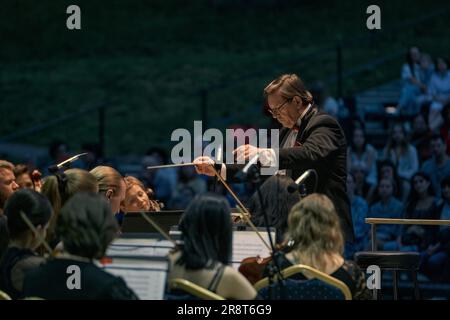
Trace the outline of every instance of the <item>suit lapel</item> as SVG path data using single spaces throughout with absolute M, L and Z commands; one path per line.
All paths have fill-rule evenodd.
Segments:
M 278 146 L 283 147 L 285 143 L 287 138 L 289 135 L 290 129 L 288 128 L 283 127 L 281 130 L 279 139 L 280 141 L 280 145 Z
M 297 135 L 296 144 L 297 146 L 297 144 L 301 145 L 304 141 L 305 139 L 305 135 L 308 128 L 309 123 L 310 125 L 310 120 L 316 115 L 318 111 L 316 107 L 313 107 L 309 113 L 303 118 L 301 125 L 299 129 L 299 134 Z

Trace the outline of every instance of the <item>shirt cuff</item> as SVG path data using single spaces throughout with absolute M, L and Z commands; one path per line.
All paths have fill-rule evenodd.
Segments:
M 259 151 L 259 161 L 263 167 L 273 167 L 277 165 L 277 159 L 276 154 L 274 149 L 270 148 L 266 149 L 263 149 Z

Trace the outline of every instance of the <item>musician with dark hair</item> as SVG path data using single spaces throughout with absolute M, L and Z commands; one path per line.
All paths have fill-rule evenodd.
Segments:
M 182 234 L 182 240 L 183 244 L 179 250 L 170 255 L 171 265 L 169 279 L 182 278 L 190 281 L 228 299 L 255 299 L 256 291 L 242 274 L 228 265 L 231 261 L 232 251 L 232 231 L 231 211 L 227 201 L 224 197 L 213 194 L 207 193 L 196 197 L 187 208 L 181 219 L 179 227 Z
M 4 291 L 14 299 L 23 298 L 23 283 L 25 275 L 28 271 L 36 268 L 45 261 L 44 258 L 39 256 L 35 251 L 41 243 L 40 239 L 44 238 L 52 212 L 52 208 L 48 200 L 42 195 L 30 189 L 24 189 L 16 192 L 10 197 L 6 204 L 4 213 L 7 218 L 8 231 L 10 239 L 8 248 L 1 259 L 0 268 L 0 289 Z M 23 213 L 34 226 L 38 235 L 35 234 L 27 225 L 21 215 Z
M 50 259 L 38 268 L 30 272 L 25 278 L 24 289 L 25 296 L 31 296 L 54 300 L 60 299 L 69 300 L 95 300 L 99 299 L 106 300 L 122 300 L 137 299 L 136 295 L 127 286 L 123 279 L 106 272 L 96 265 L 95 261 L 104 257 L 107 248 L 117 234 L 118 226 L 113 215 L 109 204 L 104 197 L 95 193 L 80 192 L 70 198 L 61 211 L 57 226 L 57 231 L 60 236 L 65 250 L 59 255 Z M 68 287 L 68 271 L 70 266 L 75 266 L 79 268 L 81 279 L 80 289 L 72 290 Z

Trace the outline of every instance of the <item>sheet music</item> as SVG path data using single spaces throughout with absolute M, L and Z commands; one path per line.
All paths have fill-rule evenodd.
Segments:
M 141 300 L 160 300 L 164 299 L 168 268 L 168 260 L 148 260 L 129 257 L 125 258 L 113 258 L 111 262 L 104 265 L 104 269 L 114 275 L 122 277 L 127 284 Z
M 233 230 L 233 251 L 231 265 L 233 268 L 238 269 L 241 261 L 245 258 L 258 256 L 258 255 L 264 258 L 269 256 L 270 252 L 269 250 L 254 231 L 241 231 Z M 261 229 L 260 234 L 265 241 L 269 244 L 270 243 L 267 232 Z M 181 235 L 181 231 L 171 230 L 170 235 L 174 237 L 178 237 Z M 272 240 L 275 241 L 275 231 L 271 232 Z
M 121 255 L 122 256 L 136 256 L 136 255 L 149 257 L 154 256 L 165 256 L 174 248 L 174 244 L 167 240 L 143 239 L 126 239 L 118 238 L 108 247 L 106 255 L 109 256 Z
M 271 254 L 269 250 L 254 231 L 233 231 L 233 246 L 232 265 L 236 270 L 239 266 L 241 261 L 245 258 L 259 256 L 263 258 L 267 257 Z M 267 232 L 260 232 L 260 234 L 264 240 L 270 244 Z M 275 232 L 271 232 L 272 239 L 275 240 Z

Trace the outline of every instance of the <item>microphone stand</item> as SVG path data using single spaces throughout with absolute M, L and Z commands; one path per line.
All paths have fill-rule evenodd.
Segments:
M 264 220 L 267 232 L 272 253 L 271 252 L 272 262 L 268 264 L 269 273 L 268 277 L 269 283 L 269 299 L 271 300 L 273 297 L 273 288 L 274 278 L 276 274 L 281 288 L 283 293 L 283 277 L 281 273 L 281 269 L 279 265 L 279 259 L 281 252 L 275 248 L 274 241 L 271 235 L 268 215 L 265 209 L 263 198 L 261 191 L 261 184 L 262 184 L 259 167 L 255 164 L 250 167 L 248 171 L 247 176 L 250 180 L 256 187 L 257 192 L 262 212 L 263 212 Z

